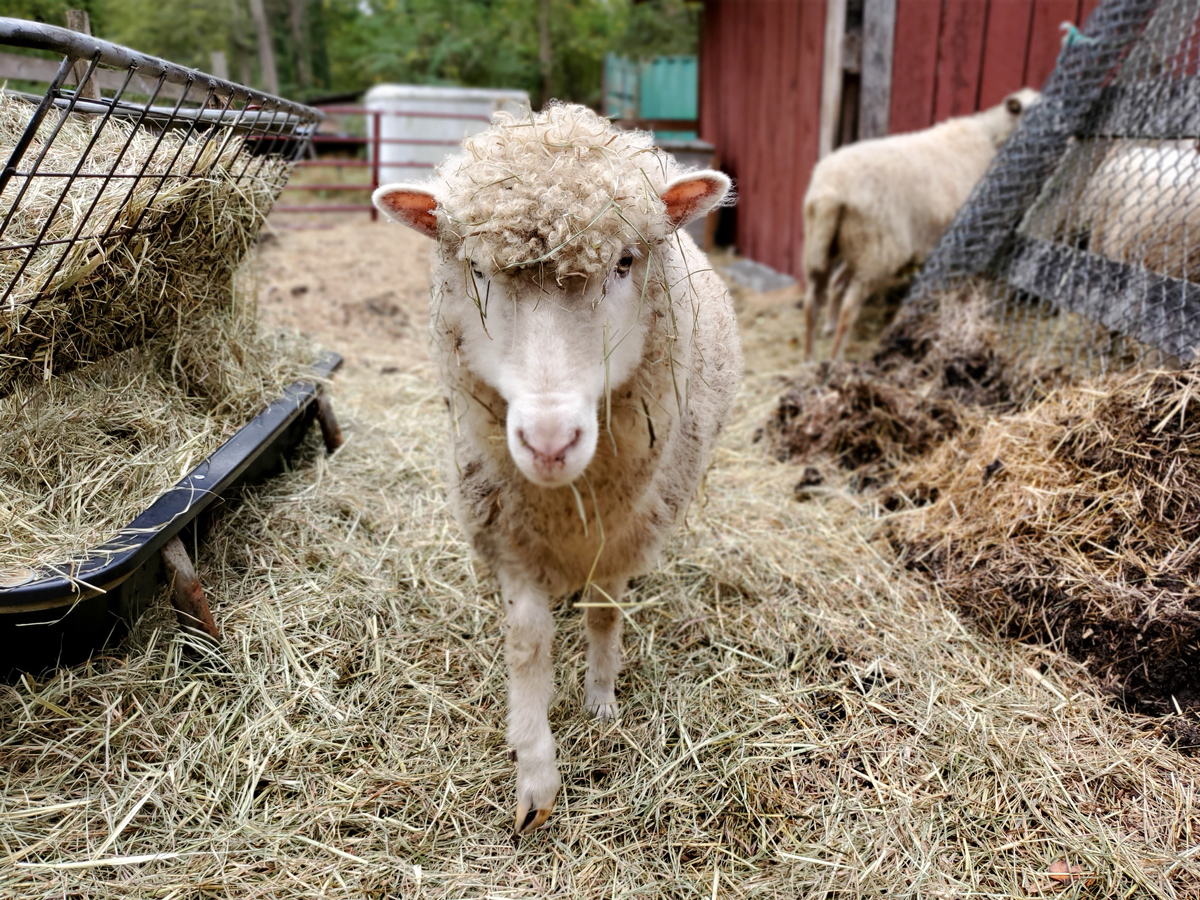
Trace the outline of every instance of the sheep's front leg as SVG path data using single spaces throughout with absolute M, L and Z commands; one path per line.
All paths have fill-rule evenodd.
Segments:
M 585 678 L 586 706 L 600 719 L 610 719 L 616 716 L 618 705 L 615 698 L 615 678 L 620 669 L 620 645 L 623 614 L 616 605 L 626 590 L 625 580 L 608 580 L 590 588 L 587 596 L 589 604 L 604 604 L 595 606 L 589 605 L 586 610 L 586 622 L 588 643 L 587 656 L 587 670 Z
M 516 834 L 525 834 L 545 826 L 554 806 L 560 783 L 555 757 L 555 746 L 548 722 L 548 707 L 553 689 L 553 675 L 550 654 L 553 632 L 553 623 L 547 594 L 522 578 L 500 575 L 505 614 L 505 637 L 509 679 L 508 740 L 516 755 L 517 771 L 517 804 L 514 825 Z

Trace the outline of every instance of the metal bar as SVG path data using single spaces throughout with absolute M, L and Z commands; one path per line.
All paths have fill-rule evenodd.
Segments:
M 337 115 L 364 115 L 378 113 L 395 117 L 424 118 L 448 118 L 486 122 L 490 124 L 492 120 L 490 116 L 479 114 L 462 114 L 437 111 L 429 111 L 377 110 L 359 106 L 320 106 L 319 108 L 323 113 Z
M 375 164 L 370 160 L 346 159 L 328 159 L 299 160 L 294 164 L 299 167 L 339 167 L 364 168 L 373 166 Z
M 1116 261 L 1071 247 L 1040 240 L 1020 239 L 1004 277 L 1008 284 L 1069 312 L 1076 313 L 1104 327 L 1156 348 L 1186 363 L 1197 358 L 1200 347 L 1200 285 L 1154 273 L 1139 265 Z
M 106 228 L 101 239 L 105 241 L 110 237 L 122 210 L 124 209 L 136 188 L 139 180 L 144 177 L 151 160 L 155 157 L 166 133 L 165 128 L 158 135 L 152 150 L 144 160 L 135 180 L 130 183 L 130 187 Z M 159 75 L 153 92 L 141 117 L 133 127 L 135 131 L 143 126 L 147 114 L 165 80 L 163 76 Z M 177 97 L 176 105 L 177 109 L 186 94 L 186 90 Z M 134 233 L 137 228 L 132 228 L 130 234 Z
M 82 172 L 75 174 L 68 172 L 30 172 L 18 170 L 12 174 L 16 177 L 60 178 L 95 179 L 101 178 L 115 180 L 136 178 L 141 177 L 134 174 L 125 173 L 105 172 L 96 173 Z M 182 174 L 175 173 L 168 176 L 183 178 Z
M 461 145 L 462 140 L 410 138 L 380 138 L 378 143 L 387 144 L 404 144 L 426 146 L 451 146 L 456 147 Z M 313 136 L 312 140 L 313 144 L 359 144 L 376 143 L 374 139 L 352 136 L 322 135 L 318 133 Z
M 65 197 L 65 189 L 52 208 L 35 241 L 35 249 L 31 249 L 6 288 L 5 294 L 0 299 L 0 305 L 5 302 L 26 270 L 36 251 L 36 247 L 44 238 Z M 34 163 L 32 172 L 36 173 L 38 167 L 48 152 L 74 108 L 76 97 L 72 95 L 67 107 L 63 110 L 58 121 Z M 23 185 L 15 200 L 9 215 L 11 217 L 18 207 L 32 181 L 32 176 Z M 37 300 L 36 296 L 18 320 L 18 328 L 22 327 Z M 70 65 L 70 60 L 66 59 L 63 65 Z M 5 225 L 8 225 L 9 218 L 5 218 Z
M 39 297 L 53 282 L 72 248 L 77 242 L 82 231 L 110 181 L 106 179 L 100 186 L 86 212 L 80 219 L 74 234 L 69 240 L 51 271 L 38 290 L 35 297 Z M 113 108 L 112 106 L 93 130 L 92 138 L 81 154 L 74 171 L 64 185 L 60 199 L 65 197 L 88 158 L 91 151 L 111 118 Z M 107 174 L 111 177 L 112 170 L 119 166 L 135 135 L 135 131 L 131 130 L 117 157 L 111 165 Z M 133 76 L 132 68 L 127 73 L 122 90 Z M 47 228 L 53 217 L 53 213 L 47 223 Z M 56 215 L 58 207 L 54 208 Z
M 1190 77 L 1184 79 L 1112 84 L 1104 88 L 1096 106 L 1105 111 L 1078 131 L 1076 137 L 1090 137 L 1168 140 L 1193 139 L 1200 137 L 1200 78 Z
M 71 69 L 71 59 L 67 57 L 60 63 L 57 75 L 39 104 L 9 157 L 4 169 L 0 173 L 0 197 L 7 185 L 40 127 L 55 98 Z M 0 236 L 2 236 L 16 211 L 28 185 L 26 184 L 18 194 L 0 226 Z M 7 291 L 4 297 L 0 297 L 0 302 L 7 297 Z
M 373 191 L 378 185 L 367 182 L 360 183 L 324 184 L 287 184 L 283 190 L 310 191 L 317 191 L 321 190 L 338 191 L 354 190 L 361 191 Z

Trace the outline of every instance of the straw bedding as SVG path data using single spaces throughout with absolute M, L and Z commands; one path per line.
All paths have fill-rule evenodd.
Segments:
M 918 575 L 899 566 L 852 495 L 834 491 L 818 503 L 796 504 L 787 493 L 795 468 L 766 460 L 750 438 L 777 395 L 777 372 L 752 375 L 699 503 L 657 573 L 637 583 L 619 686 L 624 713 L 615 723 L 598 723 L 582 710 L 583 629 L 560 628 L 553 720 L 566 777 L 551 829 L 512 846 L 509 804 L 513 773 L 504 744 L 501 610 L 490 578 L 475 566 L 447 508 L 440 472 L 445 413 L 430 365 L 389 353 L 382 339 L 370 365 L 351 365 L 333 386 L 349 442 L 331 459 L 316 449 L 292 472 L 247 497 L 200 554 L 200 570 L 226 638 L 218 658 L 203 655 L 162 611 L 146 619 L 118 655 L 1 690 L 0 893 L 23 897 L 618 897 L 1011 897 L 1054 893 L 1053 865 L 1080 868 L 1063 896 L 1196 896 L 1200 890 L 1194 786 L 1200 763 L 1173 750 L 1150 723 L 1104 704 L 1083 672 L 1059 654 L 984 638 L 966 628 Z M 557 615 L 579 621 L 568 601 Z
M 0 572 L 62 563 L 111 539 L 160 495 L 298 378 L 311 378 L 308 367 L 316 352 L 304 341 L 281 333 L 258 332 L 253 306 L 208 312 L 181 326 L 168 338 L 159 338 L 42 383 L 19 384 L 0 404 Z
M 215 130 L 186 139 L 184 131 L 170 130 L 159 135 L 114 117 L 96 134 L 99 116 L 71 115 L 51 142 L 58 113 L 52 109 L 20 164 L 25 169 L 44 152 L 39 172 L 71 173 L 87 151 L 80 173 L 59 206 L 65 180 L 50 174 L 12 178 L 0 199 L 0 220 L 17 206 L 0 242 L 7 246 L 47 241 L 30 255 L 27 248 L 0 250 L 0 292 L 16 281 L 0 309 L 0 397 L 20 381 L 42 378 L 138 344 L 209 307 L 228 305 L 235 268 L 256 235 L 287 173 L 284 162 L 243 153 L 242 141 Z M 30 102 L 0 91 L 0 158 L 6 160 L 35 108 Z M 80 237 L 71 248 L 49 242 Z M 111 171 L 120 176 L 109 181 L 96 177 Z

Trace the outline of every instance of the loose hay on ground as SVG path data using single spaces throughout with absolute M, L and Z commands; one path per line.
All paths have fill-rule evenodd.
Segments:
M 0 840 L 11 864 L 0 870 L 0 895 L 103 898 L 187 895 L 288 898 L 477 897 L 993 897 L 1034 895 L 1054 887 L 1046 872 L 1061 857 L 1088 871 L 1087 896 L 1196 896 L 1200 891 L 1200 825 L 1192 798 L 1200 762 L 1173 751 L 1133 717 L 1111 710 L 1062 656 L 978 638 L 870 537 L 871 522 L 843 497 L 801 507 L 787 497 L 794 469 L 767 462 L 748 444 L 760 407 L 775 390 L 773 375 L 753 378 L 705 490 L 661 571 L 637 584 L 619 687 L 624 712 L 616 723 L 597 723 L 582 710 L 583 629 L 561 629 L 553 716 L 566 778 L 553 829 L 511 846 L 508 802 L 513 772 L 505 754 L 501 615 L 491 582 L 475 568 L 447 509 L 439 472 L 446 414 L 429 375 L 361 370 L 334 383 L 349 443 L 330 460 L 315 451 L 292 473 L 248 497 L 199 557 L 226 640 L 222 662 L 193 661 L 167 613 L 143 623 L 123 655 L 0 691 L 3 767 Z
M 1200 371 L 1148 372 L 1097 379 L 1062 388 L 1026 412 L 977 422 L 926 459 L 913 461 L 899 476 L 894 499 L 913 494 L 934 502 L 890 520 L 910 565 L 931 573 L 964 609 L 1011 634 L 1066 649 L 1085 661 L 1106 689 L 1140 710 L 1160 714 L 1200 707 L 1200 594 L 1200 405 Z

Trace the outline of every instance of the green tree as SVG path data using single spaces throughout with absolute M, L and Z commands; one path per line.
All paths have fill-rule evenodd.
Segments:
M 330 93 L 357 92 L 382 82 L 514 88 L 527 90 L 535 104 L 541 101 L 543 80 L 539 57 L 539 12 L 543 0 L 264 0 L 282 94 L 303 99 Z M 226 53 L 232 79 L 263 86 L 249 0 L 8 0 L 5 13 L 61 25 L 68 7 L 88 8 L 96 35 L 200 70 L 209 70 L 213 50 Z M 695 53 L 701 4 L 692 0 L 550 0 L 548 7 L 553 91 L 557 98 L 595 104 L 600 100 L 604 56 L 611 51 L 634 57 Z

